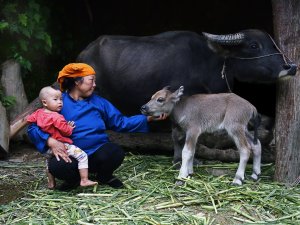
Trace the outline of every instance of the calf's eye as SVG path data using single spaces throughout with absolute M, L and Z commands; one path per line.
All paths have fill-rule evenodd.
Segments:
M 164 98 L 160 97 L 157 99 L 157 102 L 161 103 L 164 102 Z

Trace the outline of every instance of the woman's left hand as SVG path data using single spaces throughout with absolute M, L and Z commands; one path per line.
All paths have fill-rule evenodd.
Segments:
M 158 121 L 165 120 L 168 116 L 168 115 L 164 113 L 162 114 L 158 117 L 151 116 L 147 116 L 148 123 L 149 122 L 154 121 Z

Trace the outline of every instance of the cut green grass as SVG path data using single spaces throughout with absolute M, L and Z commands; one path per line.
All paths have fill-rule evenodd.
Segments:
M 248 181 L 242 186 L 230 186 L 237 167 L 237 163 L 209 163 L 196 167 L 194 177 L 185 180 L 185 185 L 181 186 L 173 185 L 179 172 L 173 167 L 171 157 L 163 156 L 128 155 L 120 168 L 116 171 L 116 175 L 124 182 L 125 188 L 121 189 L 115 189 L 102 185 L 84 189 L 80 188 L 70 192 L 51 191 L 45 188 L 44 168 L 41 166 L 39 175 L 35 174 L 36 182 L 32 184 L 32 190 L 25 193 L 25 197 L 20 198 L 8 204 L 0 206 L 0 224 L 82 224 L 86 225 L 95 224 L 165 224 L 195 224 L 199 225 L 222 224 L 300 224 L 300 185 L 290 188 L 272 181 L 273 164 L 262 165 L 262 177 L 259 182 Z M 219 176 L 213 176 L 211 171 L 215 169 L 222 170 L 223 174 Z M 247 169 L 247 174 L 251 174 L 251 164 Z M 32 165 L 24 165 L 29 171 Z M 0 179 L 7 179 L 4 173 Z

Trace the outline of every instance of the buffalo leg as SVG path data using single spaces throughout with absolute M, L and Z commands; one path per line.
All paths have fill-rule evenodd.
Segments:
M 176 168 L 179 169 L 180 167 L 181 162 L 182 158 L 182 151 L 184 143 L 184 139 L 185 137 L 184 133 L 177 128 L 173 128 L 172 131 L 172 138 L 174 146 L 174 152 L 173 163 L 176 164 Z

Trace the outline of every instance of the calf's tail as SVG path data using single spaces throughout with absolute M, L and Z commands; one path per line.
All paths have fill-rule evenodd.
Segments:
M 261 122 L 261 115 L 255 110 L 253 113 L 251 120 L 251 121 L 253 125 L 254 132 L 254 136 L 253 143 L 256 144 L 257 144 L 258 136 L 258 127 L 260 126 Z

